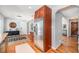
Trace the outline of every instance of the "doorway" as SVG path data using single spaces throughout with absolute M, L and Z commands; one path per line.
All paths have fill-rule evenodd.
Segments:
M 70 19 L 69 22 L 70 26 L 69 24 L 70 30 L 69 28 L 70 32 L 70 37 L 68 41 L 69 41 L 68 46 L 70 46 L 70 47 L 69 51 L 71 49 L 72 51 L 70 52 L 78 52 L 78 18 L 76 17 L 74 17 Z M 71 48 L 71 47 L 72 47 L 73 48 Z
M 78 22 L 71 22 L 71 36 L 76 35 L 78 35 Z

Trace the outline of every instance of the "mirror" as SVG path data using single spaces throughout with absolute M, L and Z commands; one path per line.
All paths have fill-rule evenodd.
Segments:
M 44 48 L 44 44 L 43 46 L 44 43 L 43 42 L 44 38 L 43 40 L 44 36 L 43 31 L 44 33 L 43 29 L 44 31 L 43 24 L 43 18 L 41 18 L 37 19 L 34 23 L 34 37 L 36 46 L 42 50 L 43 52 Z
M 16 28 L 16 26 L 17 26 L 15 22 L 12 22 L 9 24 L 10 28 Z

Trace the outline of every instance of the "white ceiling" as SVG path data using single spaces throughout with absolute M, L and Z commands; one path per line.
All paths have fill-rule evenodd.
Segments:
M 39 9 L 41 7 L 41 5 L 0 5 L 0 13 L 3 14 L 5 17 L 16 18 L 18 19 L 20 18 L 20 19 L 25 19 L 29 17 L 33 17 L 35 10 Z M 52 10 L 54 12 L 58 11 L 59 9 L 66 7 L 67 5 L 49 5 L 50 8 L 52 8 Z M 67 12 L 65 11 L 64 14 L 66 14 L 66 15 L 69 14 L 69 15 L 72 15 L 71 11 L 67 11 Z M 18 16 L 19 16 L 19 17 Z M 20 17 L 21 16 L 21 17 Z
M 78 16 L 79 18 L 79 6 L 68 6 L 65 8 L 63 8 L 58 11 L 63 14 L 65 17 L 69 19 L 75 16 Z
M 34 6 L 26 5 L 0 5 L 0 13 L 4 15 L 5 17 L 16 18 L 26 19 L 26 18 L 30 16 L 31 18 L 33 15 L 36 8 L 37 10 L 38 5 Z M 20 16 L 21 16 L 22 17 L 20 17 Z M 19 17 L 18 17 L 18 16 L 19 16 Z

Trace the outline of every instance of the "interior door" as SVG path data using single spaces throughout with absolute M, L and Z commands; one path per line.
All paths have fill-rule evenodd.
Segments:
M 69 42 L 69 46 L 73 47 L 72 48 L 73 53 L 74 52 L 78 52 L 78 21 L 74 22 L 71 22 L 71 37 L 68 42 Z M 70 48 L 69 50 L 71 51 Z M 72 43 L 72 44 L 71 45 L 71 43 Z
M 78 35 L 78 22 L 71 22 L 71 36 L 74 35 Z

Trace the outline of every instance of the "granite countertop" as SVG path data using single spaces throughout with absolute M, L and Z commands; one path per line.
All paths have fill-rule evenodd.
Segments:
M 4 34 L 0 34 L 0 44 L 4 39 L 5 41 L 5 39 L 8 34 L 9 33 L 2 33 Z

